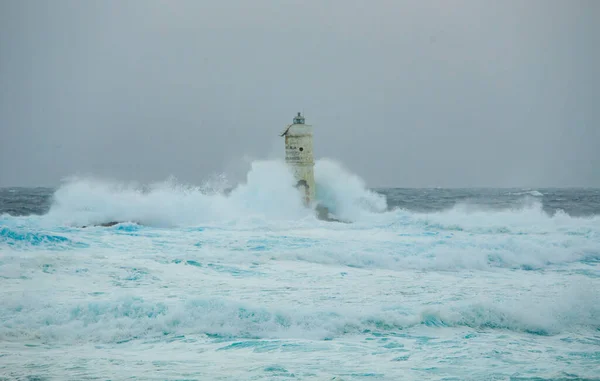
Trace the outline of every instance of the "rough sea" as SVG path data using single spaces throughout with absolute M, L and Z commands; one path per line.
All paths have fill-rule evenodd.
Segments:
M 321 160 L 316 163 L 317 199 L 347 223 L 321 221 L 302 205 L 291 175 L 279 161 L 255 161 L 244 182 L 230 190 L 225 178 L 214 178 L 197 187 L 170 180 L 155 184 L 133 184 L 90 178 L 70 178 L 56 188 L 0 188 L 0 380 L 565 380 L 600 379 L 600 189 L 369 189 L 362 180 L 333 161 Z M 110 227 L 92 226 L 111 221 L 123 222 Z

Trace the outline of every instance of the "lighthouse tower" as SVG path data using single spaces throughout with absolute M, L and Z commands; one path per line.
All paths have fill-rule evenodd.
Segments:
M 299 111 L 297 115 L 293 119 L 293 124 L 287 126 L 285 131 L 280 135 L 285 137 L 285 141 L 286 163 L 290 166 L 297 181 L 296 187 L 303 191 L 304 201 L 307 206 L 313 202 L 315 197 L 314 164 L 313 151 L 313 137 L 312 126 L 305 124 L 305 119 Z

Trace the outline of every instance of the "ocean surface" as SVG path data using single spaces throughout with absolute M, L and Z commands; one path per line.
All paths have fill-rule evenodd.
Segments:
M 291 175 L 279 161 L 255 161 L 244 183 L 232 188 L 224 179 L 212 179 L 196 187 L 170 179 L 161 183 L 140 185 L 89 178 L 72 178 L 56 188 L 0 188 L 0 380 L 565 380 L 600 379 L 600 189 L 369 189 L 360 178 L 333 161 L 319 160 L 315 167 L 318 200 L 347 223 L 321 221 L 302 205 Z M 110 221 L 123 222 L 110 227 L 93 226 Z

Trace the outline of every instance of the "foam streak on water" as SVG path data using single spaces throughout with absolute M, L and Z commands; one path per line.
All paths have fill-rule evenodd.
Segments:
M 493 208 L 462 202 L 450 208 L 427 212 L 392 207 L 383 195 L 367 190 L 362 180 L 332 161 L 317 162 L 318 199 L 350 224 L 320 221 L 302 206 L 288 170 L 279 162 L 255 162 L 246 182 L 229 192 L 185 186 L 173 181 L 142 187 L 93 179 L 71 179 L 55 192 L 50 210 L 42 216 L 0 216 L 0 378 L 69 379 L 311 379 L 319 380 L 478 379 L 594 379 L 600 366 L 600 218 L 594 215 L 572 216 L 564 212 L 548 214 L 543 205 L 544 192 L 524 190 L 510 197 L 524 197 L 520 206 Z M 114 220 L 125 222 L 111 227 L 79 227 Z

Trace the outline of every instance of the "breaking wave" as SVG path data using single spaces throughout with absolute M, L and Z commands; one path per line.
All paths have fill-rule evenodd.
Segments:
M 480 330 L 484 329 L 505 330 L 541 335 L 554 335 L 575 327 L 600 328 L 600 297 L 592 292 L 583 293 L 579 292 L 576 298 L 566 294 L 557 299 L 548 298 L 536 303 L 523 301 L 496 303 L 490 301 L 441 307 L 437 309 L 427 308 L 415 312 L 401 307 L 391 307 L 367 313 L 343 309 L 303 311 L 290 307 L 260 307 L 213 298 L 206 299 L 192 298 L 175 302 L 145 300 L 140 297 L 129 296 L 114 300 L 101 300 L 94 302 L 81 302 L 59 303 L 33 299 L 6 301 L 0 308 L 0 340 L 40 339 L 45 342 L 67 341 L 120 343 L 132 340 L 201 335 L 225 338 L 267 339 L 288 338 L 325 340 L 347 335 L 372 333 L 378 336 L 387 335 L 395 336 L 402 335 L 403 330 L 419 325 L 431 327 L 466 327 Z
M 508 194 L 511 195 L 515 195 L 520 196 L 524 195 L 536 197 L 543 197 L 544 195 L 544 194 L 536 190 L 522 190 L 524 191 L 516 192 L 512 192 Z
M 180 184 L 174 179 L 159 183 L 142 186 L 89 178 L 70 178 L 55 192 L 51 208 L 46 217 L 50 220 L 70 225 L 82 225 L 99 224 L 114 221 L 135 222 L 150 226 L 164 227 L 187 226 L 205 223 L 217 223 L 231 221 L 251 221 L 255 219 L 282 220 L 314 219 L 314 213 L 303 206 L 299 192 L 294 188 L 295 180 L 283 161 L 254 161 L 245 181 L 228 192 L 223 177 L 218 177 L 216 182 L 208 182 L 199 187 Z M 385 197 L 369 191 L 361 180 L 344 169 L 339 164 L 325 160 L 317 163 L 315 170 L 319 189 L 319 200 L 344 218 L 358 218 L 363 211 L 384 211 L 386 207 Z
M 335 215 L 345 220 L 357 221 L 374 213 L 384 213 L 388 208 L 386 198 L 382 195 L 369 190 L 363 180 L 349 171 L 338 163 L 332 160 L 324 159 L 317 162 L 315 166 L 315 181 L 317 185 L 317 198 L 318 202 L 327 207 Z

